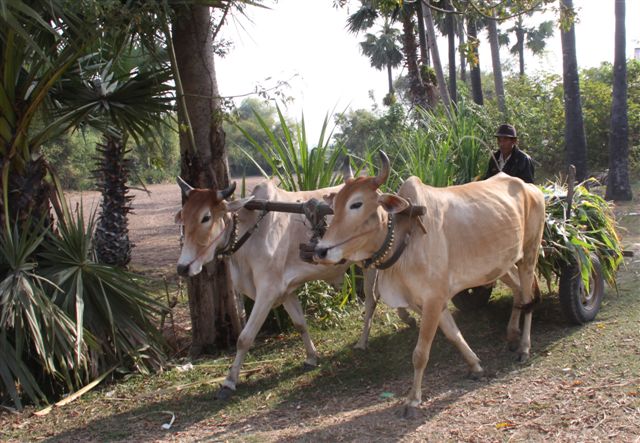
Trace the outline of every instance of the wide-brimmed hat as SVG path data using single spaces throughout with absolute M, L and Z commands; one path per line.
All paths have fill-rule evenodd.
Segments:
M 517 135 L 515 127 L 509 124 L 503 124 L 499 126 L 499 127 L 496 134 L 495 135 L 496 137 L 500 137 L 517 138 Z

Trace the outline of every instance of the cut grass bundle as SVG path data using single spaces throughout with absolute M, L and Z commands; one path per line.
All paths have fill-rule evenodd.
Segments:
M 609 204 L 601 197 L 587 189 L 588 180 L 575 187 L 570 218 L 566 219 L 566 186 L 557 182 L 550 182 L 541 188 L 545 195 L 546 203 L 546 220 L 543 238 L 543 246 L 538 265 L 538 271 L 550 282 L 554 275 L 558 276 L 563 265 L 578 264 L 584 284 L 588 288 L 589 277 L 592 267 L 591 255 L 595 255 L 601 263 L 603 276 L 612 287 L 616 287 L 615 274 L 622 261 L 622 247 L 617 233 L 615 219 Z

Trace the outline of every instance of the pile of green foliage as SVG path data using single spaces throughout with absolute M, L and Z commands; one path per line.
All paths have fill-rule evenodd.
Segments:
M 596 256 L 601 263 L 603 276 L 610 285 L 615 287 L 615 274 L 622 261 L 622 249 L 616 226 L 614 215 L 608 203 L 600 196 L 589 191 L 587 185 L 596 183 L 595 180 L 590 180 L 575 187 L 569 219 L 567 215 L 567 187 L 557 182 L 550 182 L 541 188 L 545 195 L 546 203 L 546 220 L 543 238 L 543 244 L 537 270 L 549 281 L 558 276 L 563 266 L 578 263 L 584 284 L 587 288 L 592 264 L 591 256 Z
M 0 402 L 10 401 L 18 408 L 22 408 L 24 399 L 35 404 L 47 403 L 66 393 L 75 391 L 93 379 L 117 367 L 147 372 L 160 366 L 164 359 L 163 339 L 157 327 L 157 319 L 167 308 L 151 297 L 147 285 L 141 277 L 119 268 L 97 263 L 92 242 L 95 224 L 93 215 L 86 224 L 80 207 L 73 216 L 63 203 L 57 207 L 55 225 L 47 227 L 42 222 L 18 227 L 3 226 L 0 235 Z

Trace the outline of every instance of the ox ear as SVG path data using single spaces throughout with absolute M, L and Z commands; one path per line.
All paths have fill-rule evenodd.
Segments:
M 253 195 L 246 198 L 236 200 L 228 201 L 224 201 L 225 205 L 225 208 L 227 212 L 235 212 L 244 207 L 247 203 L 253 199 L 255 199 Z
M 178 224 L 182 223 L 182 210 L 179 210 L 176 214 L 174 220 L 175 223 Z
M 394 214 L 401 212 L 410 206 L 409 202 L 403 198 L 397 195 L 393 194 L 381 194 L 378 198 L 378 203 L 388 212 Z
M 326 204 L 332 208 L 333 208 L 334 200 L 336 194 L 335 192 L 331 192 L 333 193 L 323 195 L 323 199 Z
M 195 188 L 192 187 L 188 184 L 179 176 L 177 178 L 177 182 L 182 191 L 183 194 L 185 198 L 188 197 L 189 193 Z

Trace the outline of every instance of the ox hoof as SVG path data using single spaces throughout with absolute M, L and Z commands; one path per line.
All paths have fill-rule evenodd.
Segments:
M 366 351 L 365 350 L 367 349 L 367 345 L 365 344 L 358 343 L 352 347 L 356 350 Z
M 402 418 L 408 420 L 414 420 L 418 418 L 419 414 L 419 408 L 408 404 L 407 404 L 403 406 L 402 414 Z
M 514 352 L 518 351 L 519 345 L 519 341 L 512 341 L 508 342 L 508 347 L 509 351 Z
M 305 372 L 309 372 L 318 369 L 319 367 L 318 365 L 314 365 L 306 362 L 303 365 L 303 371 Z
M 482 379 L 485 375 L 484 369 L 480 371 L 469 371 L 468 374 L 468 378 L 472 380 L 477 380 L 475 381 Z
M 529 352 L 519 352 L 517 358 L 517 362 L 522 363 L 524 363 L 528 361 L 529 359 Z
M 220 400 L 224 401 L 228 400 L 234 395 L 235 391 L 232 389 L 226 386 L 222 386 L 217 392 L 214 397 L 216 400 Z

